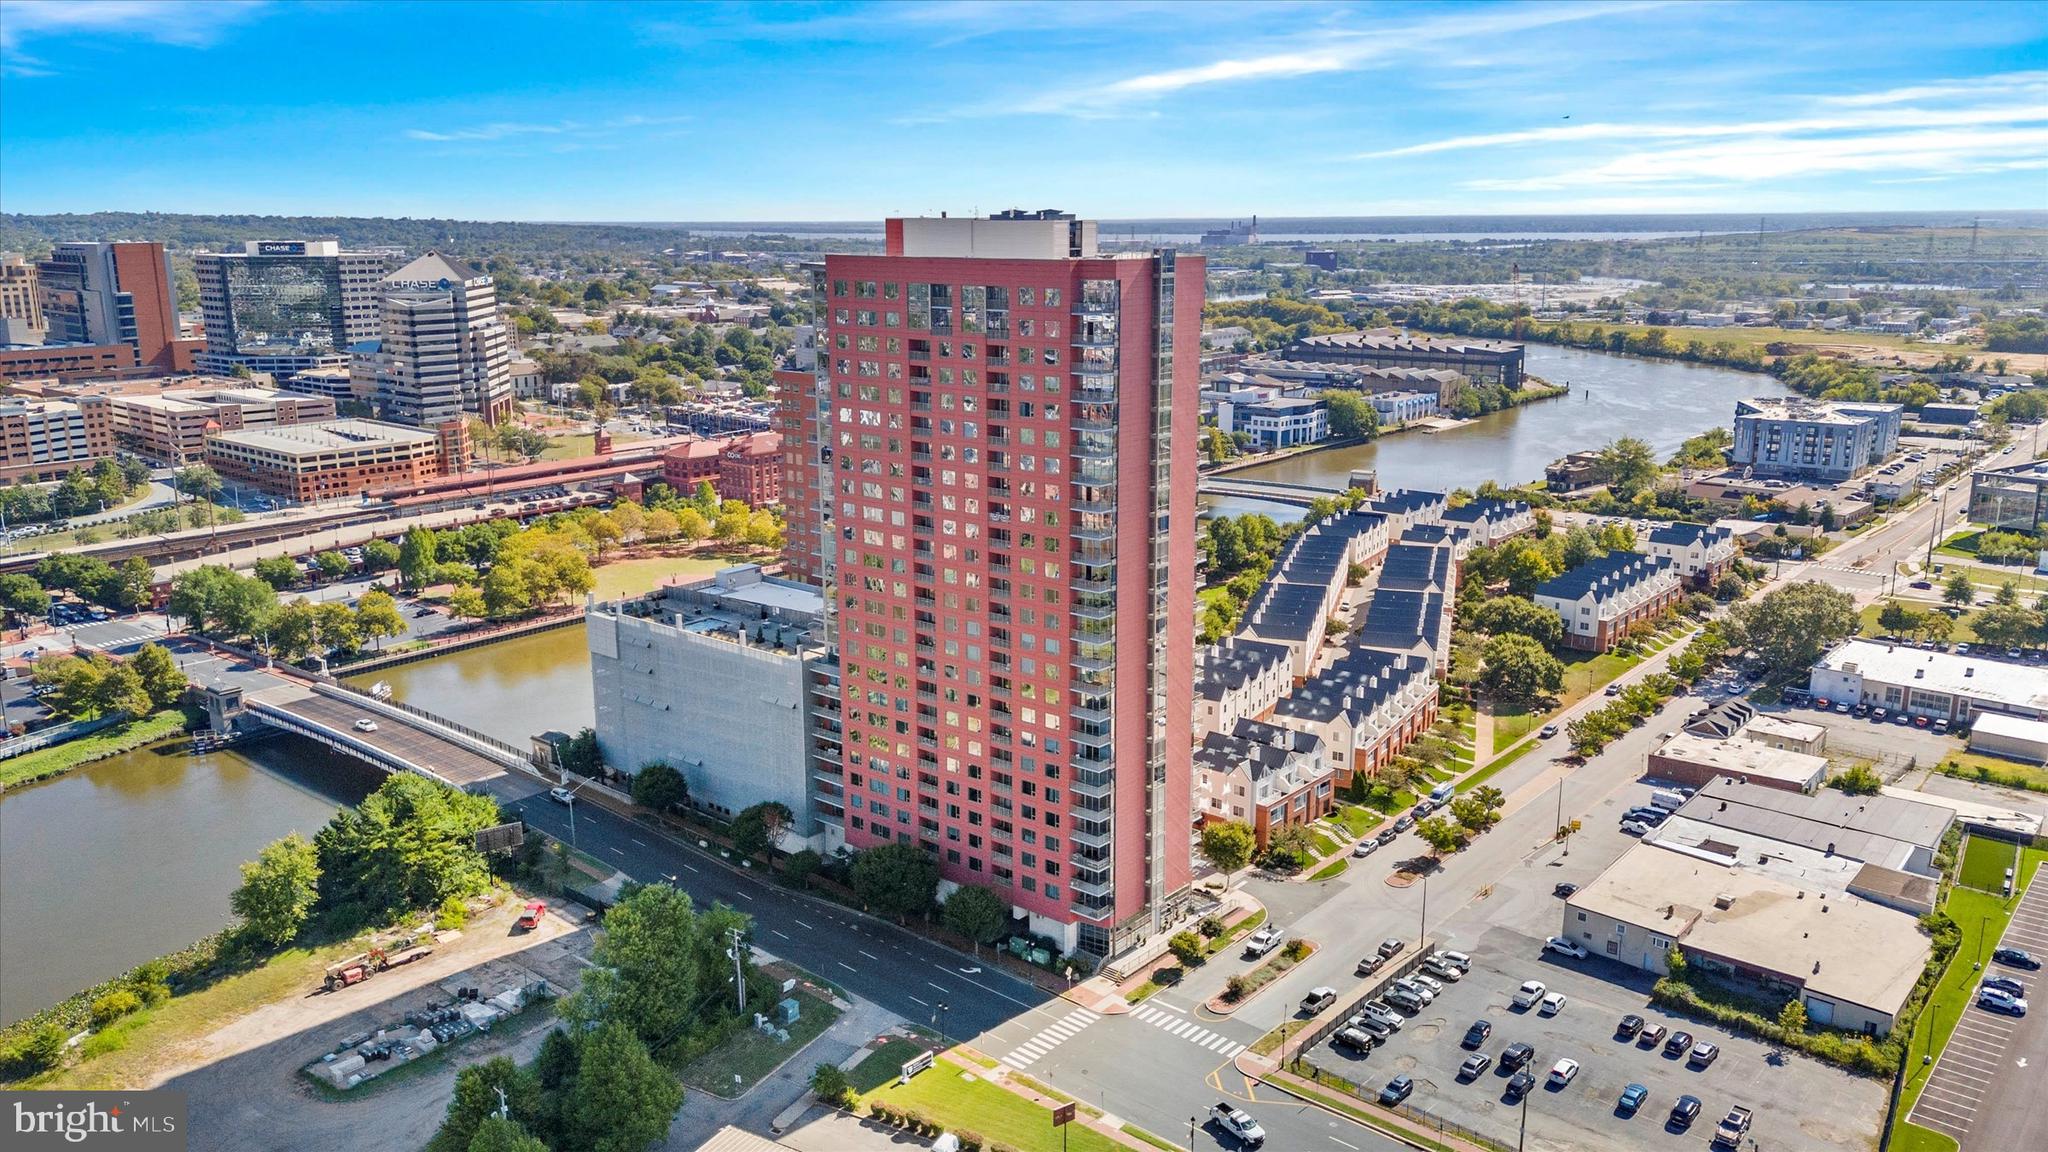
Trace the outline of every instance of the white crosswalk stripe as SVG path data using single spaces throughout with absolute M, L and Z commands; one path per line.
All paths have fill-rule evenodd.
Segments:
M 1233 1058 L 1244 1051 L 1246 1046 L 1231 1040 L 1225 1035 L 1211 1031 L 1191 1020 L 1151 1006 L 1140 1006 L 1131 1013 L 1134 1018 L 1160 1029 L 1171 1035 L 1227 1057 Z
M 1048 1054 L 1060 1044 L 1072 1038 L 1100 1018 L 1099 1014 L 1085 1009 L 1076 1008 L 1041 1030 L 1033 1037 L 1021 1043 L 1002 1058 L 1003 1062 L 1019 1070 L 1025 1069 L 1032 1063 Z

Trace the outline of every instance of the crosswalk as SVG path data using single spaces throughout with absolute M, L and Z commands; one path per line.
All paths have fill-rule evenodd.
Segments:
M 1019 1070 L 1025 1069 L 1058 1046 L 1101 1018 L 1098 1014 L 1085 1009 L 1075 1008 L 1057 1021 L 1043 1029 L 1032 1038 L 1019 1045 L 1002 1058 L 1003 1062 Z
M 1212 1051 L 1225 1058 L 1233 1058 L 1244 1051 L 1246 1046 L 1200 1026 L 1186 1016 L 1151 1005 L 1139 1005 L 1131 1014 L 1133 1018 L 1161 1029 L 1168 1034 Z

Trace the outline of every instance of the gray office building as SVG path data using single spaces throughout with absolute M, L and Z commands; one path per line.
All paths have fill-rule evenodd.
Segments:
M 780 801 L 795 815 L 788 835 L 825 851 L 843 844 L 843 796 L 839 793 L 840 693 L 837 662 L 824 639 L 824 599 L 814 587 L 765 575 L 757 565 L 741 565 L 692 584 L 670 587 L 640 599 L 595 605 L 586 613 L 600 748 L 607 765 L 630 774 L 653 761 L 666 761 L 688 781 L 692 807 L 726 818 L 757 802 Z
M 1743 399 L 1736 403 L 1731 462 L 1758 475 L 1833 481 L 1849 480 L 1879 463 L 1896 451 L 1905 409 L 1897 404 L 1828 402 L 1799 397 Z

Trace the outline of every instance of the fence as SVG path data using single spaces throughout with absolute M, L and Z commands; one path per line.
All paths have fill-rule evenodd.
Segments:
M 89 720 L 75 721 L 48 727 L 32 733 L 0 742 L 0 760 L 8 759 L 47 747 L 85 736 L 127 719 L 126 713 L 116 713 Z
M 1377 997 L 1391 984 L 1416 970 L 1433 950 L 1433 941 L 1424 938 L 1407 958 L 1381 970 L 1369 977 L 1362 990 L 1341 1008 L 1330 1012 L 1310 1028 L 1299 1031 L 1287 1039 L 1276 1054 L 1276 1059 L 1285 1067 L 1290 1059 L 1299 1060 L 1300 1056 L 1346 1025 L 1366 1002 Z
M 528 754 L 507 742 L 404 702 L 388 699 L 378 699 L 366 689 L 325 677 L 325 686 L 342 690 L 361 697 L 375 706 L 396 711 L 416 718 L 429 727 L 446 731 L 483 746 L 524 765 L 528 759 Z

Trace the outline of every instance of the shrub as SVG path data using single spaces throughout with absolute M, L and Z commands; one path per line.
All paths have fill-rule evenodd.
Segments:
M 11 1079 L 22 1079 L 56 1067 L 62 1060 L 68 1038 L 63 1028 L 54 1022 L 46 1023 L 16 1038 L 0 1051 L 0 1077 Z
M 1192 967 L 1202 962 L 1206 954 L 1202 939 L 1195 932 L 1183 931 L 1174 935 L 1169 942 L 1170 951 L 1184 966 Z
M 444 931 L 459 930 L 467 924 L 468 910 L 465 903 L 460 897 L 451 895 L 442 902 L 437 911 L 435 921 L 436 929 Z
M 834 1064 L 822 1063 L 817 1064 L 810 1079 L 811 1090 L 821 1102 L 836 1108 L 845 1106 L 851 1093 L 851 1086 L 844 1072 Z
M 1283 956 L 1290 961 L 1298 962 L 1310 954 L 1310 945 L 1305 941 L 1298 938 L 1287 943 L 1283 949 Z
M 168 1000 L 172 993 L 169 983 L 170 965 L 165 961 L 160 959 L 148 962 L 136 968 L 130 975 L 130 987 L 141 1000 L 144 1007 L 154 1007 Z
M 134 991 L 122 990 L 104 995 L 93 1001 L 89 1011 L 94 1028 L 103 1028 L 122 1017 L 140 1010 L 143 1006 L 141 998 Z
M 1224 922 L 1218 916 L 1210 915 L 1203 918 L 1198 925 L 1198 930 L 1202 936 L 1212 939 L 1223 934 L 1226 929 Z
M 1230 976 L 1227 982 L 1224 994 L 1226 1000 L 1234 1002 L 1240 1000 L 1252 990 L 1252 984 L 1248 977 L 1242 974 Z
M 954 1135 L 960 1142 L 962 1152 L 980 1152 L 984 1144 L 984 1139 L 980 1134 L 964 1130 L 955 1130 Z

